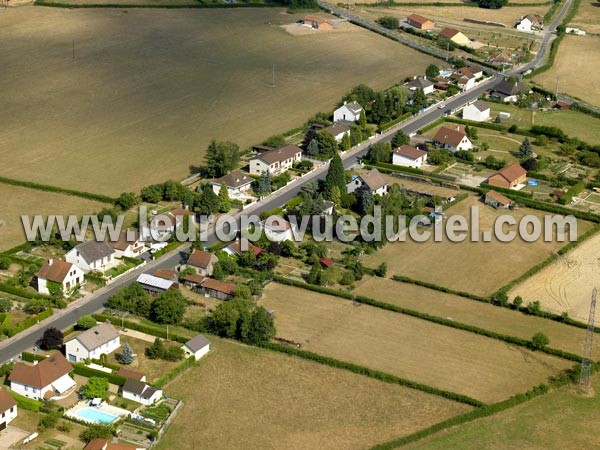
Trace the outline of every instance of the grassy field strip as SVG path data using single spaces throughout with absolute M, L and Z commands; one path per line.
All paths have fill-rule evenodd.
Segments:
M 530 388 L 571 367 L 570 361 L 530 350 L 470 332 L 441 325 L 403 314 L 397 314 L 375 307 L 350 301 L 343 302 L 334 297 L 271 282 L 266 288 L 260 303 L 275 312 L 278 337 L 302 344 L 305 350 L 419 382 L 442 390 L 459 393 L 487 403 L 499 401 Z
M 158 450 L 195 450 L 199 448 L 226 450 L 234 448 L 259 449 L 301 448 L 306 449 L 328 448 L 336 450 L 367 448 L 377 442 L 413 433 L 420 429 L 469 411 L 473 407 L 394 384 L 387 383 L 314 362 L 264 349 L 245 346 L 211 336 L 211 352 L 194 368 L 183 373 L 169 384 L 169 394 L 183 400 L 184 404 L 176 418 L 157 445 Z
M 585 334 L 585 330 L 543 318 L 496 306 L 491 304 L 469 300 L 452 294 L 435 291 L 418 285 L 405 283 L 398 285 L 396 281 L 375 277 L 370 277 L 360 283 L 353 293 L 362 296 L 367 296 L 386 303 L 414 310 L 420 313 L 431 314 L 450 321 L 457 321 L 506 335 L 528 340 L 537 332 L 544 332 L 549 338 L 551 347 L 577 355 L 581 350 Z M 600 352 L 600 342 L 596 342 L 594 349 Z

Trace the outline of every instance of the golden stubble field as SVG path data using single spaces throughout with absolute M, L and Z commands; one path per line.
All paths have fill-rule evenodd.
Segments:
M 525 302 L 540 301 L 543 309 L 559 314 L 566 312 L 573 318 L 586 322 L 588 321 L 592 291 L 594 287 L 600 288 L 600 234 L 596 234 L 574 250 L 562 256 L 556 261 L 522 283 L 513 288 L 508 294 L 512 297 L 519 295 L 523 297 Z M 600 319 L 600 307 L 596 312 L 596 320 Z
M 453 243 L 446 238 L 441 242 L 434 242 L 433 238 L 422 244 L 409 239 L 405 242 L 388 243 L 380 250 L 364 258 L 363 263 L 368 267 L 376 267 L 383 262 L 387 263 L 389 275 L 402 275 L 415 279 L 425 281 L 456 290 L 484 296 L 489 295 L 519 276 L 532 267 L 546 259 L 566 244 L 566 242 L 544 242 L 543 239 L 530 243 L 517 239 L 506 244 L 495 239 L 490 242 L 470 242 L 468 238 L 461 243 Z M 446 216 L 459 215 L 470 219 L 470 206 L 479 206 L 480 222 L 480 231 L 493 230 L 493 224 L 497 217 L 507 213 L 506 210 L 497 210 L 484 204 L 475 196 L 471 196 L 446 210 Z M 526 208 L 508 212 L 518 221 L 522 216 L 533 214 L 543 220 L 544 212 Z M 578 235 L 583 234 L 592 227 L 592 223 L 578 220 Z
M 571 366 L 571 362 L 528 350 L 468 332 L 436 324 L 401 314 L 293 287 L 272 283 L 266 287 L 260 304 L 275 311 L 275 320 L 278 336 L 303 344 L 303 349 L 386 372 L 431 386 L 470 396 L 484 402 L 496 402 L 529 389 L 535 385 L 548 381 L 550 377 Z
M 533 80 L 552 91 L 556 90 L 556 83 L 558 78 L 558 90 L 579 98 L 588 103 L 600 106 L 600 75 L 597 69 L 600 65 L 600 37 L 594 36 L 566 36 L 560 44 L 553 66 L 547 71 L 535 77 Z M 600 8 L 596 8 L 596 15 L 600 14 Z M 599 142 L 589 142 L 594 145 Z M 600 22 L 596 16 L 596 21 Z
M 172 178 L 177 180 L 188 175 L 191 167 L 202 163 L 205 149 L 211 138 L 234 140 L 243 148 L 300 125 L 317 111 L 331 111 L 345 91 L 362 82 L 377 88 L 387 87 L 409 75 L 421 73 L 433 59 L 363 29 L 349 25 L 346 32 L 293 36 L 280 27 L 301 18 L 276 8 L 224 10 L 106 9 L 69 9 L 22 7 L 5 10 L 0 16 L 0 56 L 4 89 L 0 89 L 0 122 L 0 157 L 4 176 L 113 195 Z M 272 86 L 272 65 L 276 65 L 276 86 Z M 75 41 L 75 60 L 71 55 Z
M 576 15 L 569 25 L 585 30 L 588 33 L 600 33 L 600 3 L 595 0 L 581 0 Z
M 90 213 L 97 212 L 109 205 L 77 197 L 23 188 L 0 183 L 0 197 L 2 201 L 2 208 L 0 208 L 0 251 L 6 250 L 22 243 L 26 240 L 20 215 L 41 215 L 45 217 L 51 214 L 62 215 Z
M 385 383 L 359 375 L 300 359 L 211 337 L 211 352 L 199 362 L 199 366 L 186 371 L 168 385 L 168 394 L 184 400 L 184 406 L 156 448 L 165 450 L 226 449 L 242 448 L 247 449 L 352 449 L 367 448 L 380 442 L 411 433 L 457 414 L 468 411 L 471 407 L 415 390 Z
M 516 311 L 461 297 L 432 290 L 419 286 L 376 277 L 365 277 L 364 281 L 359 282 L 354 294 L 366 296 L 387 303 L 467 324 L 504 334 L 526 339 L 530 339 L 537 332 L 544 332 L 550 338 L 550 346 L 576 354 L 580 353 L 584 342 L 585 330 L 538 317 L 524 314 Z M 600 351 L 600 342 L 595 342 L 595 351 Z

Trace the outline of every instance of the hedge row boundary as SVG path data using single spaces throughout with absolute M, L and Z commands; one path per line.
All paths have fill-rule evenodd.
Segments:
M 482 408 L 485 404 L 480 401 L 470 397 L 452 392 L 443 390 L 426 385 L 383 372 L 322 355 L 277 343 L 269 342 L 261 345 L 262 348 L 298 357 L 339 369 L 344 369 L 359 375 L 363 375 L 381 381 L 392 384 L 396 384 L 424 392 L 478 408 Z
M 314 289 L 315 286 L 294 280 L 289 280 L 279 276 L 274 276 L 274 281 L 292 286 L 327 294 L 364 304 L 389 311 L 402 314 L 444 326 L 469 332 L 533 350 L 535 350 L 531 340 L 529 340 L 496 332 L 468 324 L 425 313 L 379 301 L 365 296 L 355 295 L 332 289 L 325 288 L 321 290 Z M 581 360 L 580 356 L 561 350 L 549 347 L 545 347 L 536 351 L 538 351 L 572 361 L 577 362 Z M 488 301 L 482 298 L 482 301 Z
M 159 388 L 165 387 L 164 386 L 174 379 L 180 374 L 189 368 L 195 365 L 196 363 L 194 356 L 191 356 L 175 367 L 175 368 L 159 377 L 152 385 Z
M 64 3 L 41 0 L 35 0 L 34 5 L 37 6 L 74 9 L 91 8 L 115 8 L 142 9 L 146 8 L 157 9 L 218 9 L 241 8 L 257 8 L 282 7 L 282 5 L 274 3 L 252 3 L 210 4 L 201 3 L 193 4 L 160 5 L 128 4 L 82 4 Z
M 21 187 L 43 191 L 79 197 L 100 202 L 102 203 L 115 204 L 116 200 L 114 198 L 100 194 L 96 194 L 82 191 L 78 191 L 64 188 L 32 182 L 8 178 L 0 176 L 0 183 Z M 70 8 L 73 6 L 67 6 Z
M 81 363 L 72 363 L 73 369 L 73 373 L 87 378 L 94 377 L 99 377 L 106 378 L 109 382 L 109 383 L 121 386 L 125 383 L 127 379 L 125 377 L 112 373 L 105 372 L 93 369 Z
M 123 322 L 123 326 L 130 329 L 152 335 L 163 339 L 167 339 L 167 331 L 159 326 L 154 326 L 142 324 L 127 320 L 121 321 L 121 318 L 102 314 L 93 314 L 92 316 L 99 322 L 103 322 L 108 321 L 119 328 Z M 169 339 L 184 344 L 190 339 L 174 333 L 169 333 Z
M 39 412 L 42 402 L 38 400 L 26 397 L 16 393 L 12 390 L 8 390 L 9 395 L 14 399 L 17 403 L 18 408 L 35 412 Z

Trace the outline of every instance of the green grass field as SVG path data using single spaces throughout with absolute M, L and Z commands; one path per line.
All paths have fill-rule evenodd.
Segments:
M 593 448 L 598 447 L 598 436 L 596 425 L 600 426 L 600 395 L 593 398 L 584 398 L 578 395 L 573 387 L 568 386 L 501 413 L 460 426 L 454 427 L 424 440 L 402 448 L 414 450 L 443 450 L 486 449 L 555 450 Z M 596 376 L 593 383 L 596 393 L 600 391 L 600 378 Z
M 534 124 L 539 125 L 554 126 L 560 128 L 571 137 L 576 137 L 583 141 L 593 145 L 600 145 L 600 119 L 596 118 L 592 116 L 575 111 L 549 111 L 547 112 L 536 112 L 534 115 Z

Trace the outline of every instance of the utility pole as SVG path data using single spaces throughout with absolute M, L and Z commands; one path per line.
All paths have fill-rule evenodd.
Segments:
M 557 79 L 555 93 L 555 99 L 558 100 L 558 96 L 559 82 L 559 78 L 557 75 Z
M 75 40 L 73 40 L 72 43 L 72 59 L 75 59 Z
M 585 395 L 589 394 L 591 385 L 590 378 L 594 332 L 596 300 L 597 294 L 597 289 L 593 288 L 592 297 L 588 322 L 583 351 L 579 384 L 579 392 Z
M 275 87 L 275 64 L 273 64 L 272 67 L 272 86 Z

